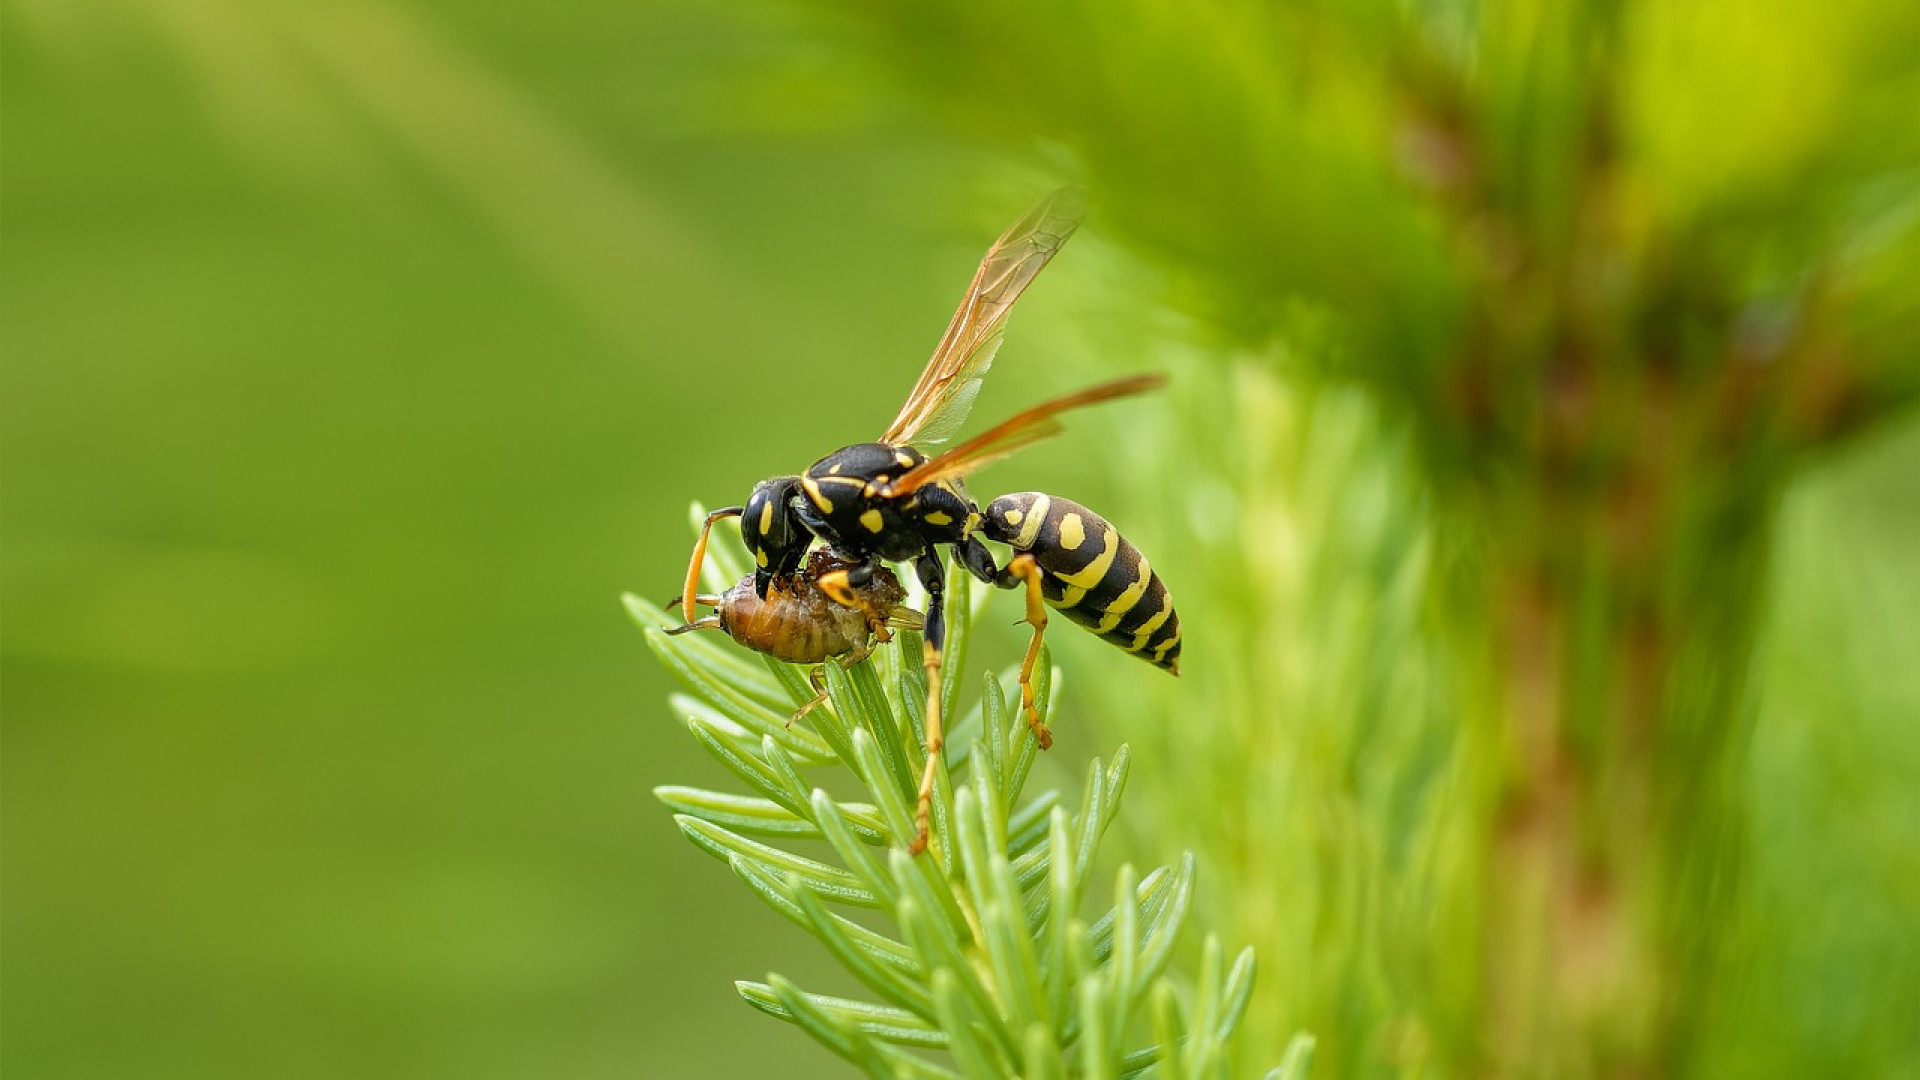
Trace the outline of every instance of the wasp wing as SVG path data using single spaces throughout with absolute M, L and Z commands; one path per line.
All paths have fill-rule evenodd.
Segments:
M 1063 188 L 1049 195 L 1014 224 L 991 246 L 936 349 L 901 409 L 879 441 L 894 445 L 942 443 L 953 436 L 965 419 L 999 344 L 1001 325 L 1015 301 L 1081 223 L 1086 210 L 1084 194 L 1078 188 Z
M 1024 411 L 949 450 L 914 467 L 886 487 L 884 494 L 890 497 L 902 496 L 935 481 L 967 474 L 1059 432 L 1062 428 L 1056 417 L 1069 410 L 1111 399 L 1146 392 L 1164 385 L 1164 377 L 1155 373 L 1114 380 L 1045 402 Z

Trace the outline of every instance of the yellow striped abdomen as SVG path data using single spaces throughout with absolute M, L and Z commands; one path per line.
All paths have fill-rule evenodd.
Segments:
M 1114 644 L 1177 675 L 1181 640 L 1179 621 L 1167 589 L 1144 555 L 1104 519 L 1073 501 L 1036 492 L 1023 492 L 997 498 L 984 510 L 981 534 L 1032 556 L 1042 573 L 1042 594 L 1048 605 Z

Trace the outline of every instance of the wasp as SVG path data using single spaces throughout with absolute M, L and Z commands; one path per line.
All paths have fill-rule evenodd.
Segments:
M 909 563 L 927 594 L 922 661 L 929 685 L 924 725 L 928 759 L 919 783 L 914 854 L 926 848 L 935 767 L 943 748 L 940 673 L 945 635 L 945 547 L 968 573 L 999 588 L 1026 590 L 1025 622 L 1033 629 L 1018 678 L 1027 722 L 1042 749 L 1051 745 L 1051 734 L 1039 717 L 1032 682 L 1050 606 L 1133 654 L 1177 675 L 1182 632 L 1169 592 L 1146 558 L 1107 521 L 1076 503 L 1034 491 L 1001 497 L 982 509 L 966 491 L 964 480 L 971 472 L 1059 431 L 1059 413 L 1153 389 L 1164 380 L 1152 375 L 1119 379 L 1044 402 L 932 457 L 916 447 L 944 444 L 959 431 L 1000 344 L 1005 319 L 1015 302 L 1080 225 L 1085 202 L 1075 189 L 1050 195 L 1009 228 L 988 250 L 954 316 L 898 414 L 876 441 L 849 445 L 820 458 L 800 474 L 763 480 L 742 504 L 708 514 L 693 552 L 680 604 L 688 627 L 695 626 L 696 587 L 711 529 L 720 521 L 738 517 L 742 541 L 754 561 L 753 592 L 783 608 L 782 591 L 818 592 L 839 607 L 861 613 L 871 598 L 863 595 L 889 563 Z M 824 544 L 839 568 L 817 574 L 800 569 L 816 539 Z M 832 617 L 811 606 L 791 612 L 823 633 Z M 1013 552 L 1004 566 L 997 561 L 986 540 L 1002 543 Z M 799 635 L 792 628 L 757 641 Z
M 872 569 L 856 587 L 848 580 L 861 565 L 835 556 L 825 549 L 814 549 L 802 573 L 771 580 L 764 595 L 756 589 L 755 575 L 748 575 L 721 594 L 697 594 L 695 604 L 715 609 L 713 614 L 668 630 L 670 636 L 702 629 L 719 629 L 743 646 L 792 664 L 814 665 L 809 677 L 817 695 L 791 715 L 790 724 L 828 700 L 819 666 L 832 659 L 848 669 L 866 658 L 876 646 L 892 640 L 892 629 L 922 629 L 922 616 L 903 604 L 907 594 L 894 573 L 883 566 Z

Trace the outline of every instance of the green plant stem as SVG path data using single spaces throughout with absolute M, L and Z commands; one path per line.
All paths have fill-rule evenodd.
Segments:
M 1479 922 L 1486 981 L 1476 1044 L 1462 1056 L 1473 1071 L 1511 1077 L 1659 1077 L 1679 1071 L 1711 988 L 1723 899 L 1737 881 L 1741 828 L 1739 770 L 1729 751 L 1742 745 L 1744 692 L 1778 469 L 1765 442 L 1719 443 L 1698 420 L 1713 407 L 1711 380 L 1672 398 L 1630 395 L 1650 384 L 1618 366 L 1600 377 L 1625 385 L 1605 391 L 1669 439 L 1614 457 L 1611 448 L 1568 440 L 1564 452 L 1533 454 L 1525 478 L 1493 487 L 1490 517 L 1474 531 L 1479 568 L 1454 566 L 1473 585 L 1484 620 L 1480 656 L 1468 662 L 1484 679 L 1468 730 L 1470 760 L 1482 773 L 1484 847 Z
M 1738 668 L 1746 645 L 1715 636 L 1712 617 L 1671 620 L 1621 602 L 1605 588 L 1560 576 L 1537 551 L 1497 549 L 1489 575 L 1492 663 L 1500 678 L 1479 733 L 1480 759 L 1504 766 L 1492 788 L 1482 923 L 1488 982 L 1483 1033 L 1492 1071 L 1503 1076 L 1667 1075 L 1708 975 L 1715 928 L 1708 901 L 1716 886 L 1727 886 L 1738 830 L 1730 815 L 1732 775 L 1725 753 L 1737 725 L 1738 675 L 1721 675 L 1705 693 L 1695 675 L 1684 700 L 1675 695 L 1683 652 L 1692 648 Z M 1655 745 L 1691 743 L 1684 758 L 1667 757 Z M 1702 602 L 1741 604 L 1723 594 Z

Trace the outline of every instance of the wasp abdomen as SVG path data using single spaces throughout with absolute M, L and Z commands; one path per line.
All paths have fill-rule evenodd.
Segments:
M 1181 637 L 1179 622 L 1168 590 L 1143 554 L 1105 519 L 1071 500 L 1034 491 L 1000 497 L 987 506 L 980 529 L 985 536 L 1031 556 L 1042 573 L 1042 594 L 1048 605 L 1115 645 L 1177 674 Z

